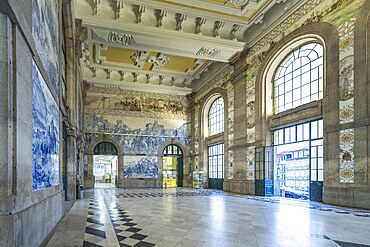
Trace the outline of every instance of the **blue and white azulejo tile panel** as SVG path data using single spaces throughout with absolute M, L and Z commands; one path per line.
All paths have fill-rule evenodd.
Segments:
M 33 155 L 32 159 L 33 165 L 33 172 L 32 176 L 33 178 L 32 189 L 37 190 L 59 184 L 59 109 L 42 76 L 35 62 L 33 60 L 32 69 L 32 81 L 33 87 L 32 110 L 33 127 L 32 140 L 32 151 Z
M 58 60 L 59 62 L 59 46 L 58 42 L 59 40 L 58 35 L 59 31 L 58 10 L 59 7 L 58 0 L 32 0 L 32 32 L 35 42 L 37 51 L 44 66 L 46 70 L 57 95 L 59 94 L 59 70 L 58 72 L 59 65 Z
M 124 178 L 157 178 L 158 176 L 158 172 L 157 157 L 155 156 L 124 156 Z

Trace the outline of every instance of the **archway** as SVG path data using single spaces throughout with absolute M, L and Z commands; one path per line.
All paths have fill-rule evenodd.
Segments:
M 179 187 L 183 187 L 183 153 L 180 147 L 175 144 L 168 144 L 163 151 L 163 166 L 162 164 L 163 170 L 163 177 L 162 184 L 164 188 Z
M 109 173 L 111 176 L 103 177 L 99 177 L 97 181 L 107 185 L 105 187 L 121 187 L 122 183 L 123 175 L 123 152 L 119 142 L 112 138 L 104 135 L 100 137 L 93 140 L 88 147 L 87 153 L 87 157 L 88 167 L 87 176 L 84 182 L 85 188 L 93 188 L 95 180 L 94 173 L 94 164 L 98 164 L 101 170 L 105 173 Z M 107 166 L 111 168 L 107 168 Z
M 172 181 L 173 187 L 192 187 L 192 166 L 189 161 L 189 152 L 186 146 L 181 142 L 176 139 L 172 139 L 165 142 L 159 147 L 158 152 L 158 170 L 159 168 L 158 174 L 160 179 L 162 179 L 162 186 L 164 189 L 164 172 L 166 168 L 166 175 L 169 170 L 176 171 L 176 181 Z M 174 162 L 176 166 L 174 169 L 170 168 L 167 166 L 169 162 Z
M 94 149 L 93 175 L 94 177 L 94 188 L 108 188 L 117 187 L 118 181 L 118 177 L 117 173 L 118 167 L 118 156 L 117 148 L 110 142 L 103 141 L 97 144 Z

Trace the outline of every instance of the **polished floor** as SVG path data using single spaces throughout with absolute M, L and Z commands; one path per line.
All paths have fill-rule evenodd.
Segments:
M 70 211 L 57 227 L 47 246 L 98 246 L 175 247 L 182 246 L 191 247 L 202 246 L 211 247 L 258 246 L 262 247 L 285 246 L 332 246 L 353 247 L 370 246 L 370 211 L 351 209 L 292 199 L 236 195 L 213 190 L 173 189 L 126 190 L 113 188 L 85 190 L 85 198 L 77 201 Z

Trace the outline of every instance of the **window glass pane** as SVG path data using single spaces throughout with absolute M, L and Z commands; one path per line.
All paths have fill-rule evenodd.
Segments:
M 318 125 L 318 138 L 323 138 L 323 120 L 319 120 L 318 123 L 319 127 Z
M 280 130 L 279 131 L 279 136 L 278 134 L 279 138 L 278 144 L 279 142 L 279 144 L 283 144 L 284 142 L 284 130 L 282 129 Z
M 303 129 L 304 133 L 303 131 L 303 136 L 304 140 L 309 140 L 309 130 L 310 132 L 309 127 L 309 123 L 305 123 L 307 124 L 303 124 Z
M 316 139 L 318 136 L 317 121 L 313 122 L 311 124 L 311 137 L 312 139 Z
M 294 126 L 292 127 L 290 127 L 291 142 L 296 142 L 296 127 Z
M 318 180 L 316 181 L 323 181 L 323 170 L 318 170 Z
M 311 181 L 317 181 L 317 170 L 311 170 Z
M 317 163 L 318 161 L 318 169 L 323 169 L 323 158 L 318 158 Z

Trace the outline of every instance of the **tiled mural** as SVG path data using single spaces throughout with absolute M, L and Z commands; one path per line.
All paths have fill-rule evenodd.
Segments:
M 233 145 L 234 141 L 234 96 L 234 91 L 233 87 L 229 86 L 227 90 L 228 96 L 228 146 L 230 147 Z M 234 175 L 234 154 L 233 150 L 228 150 L 227 153 L 227 164 L 228 164 L 226 177 L 229 179 L 233 179 Z
M 59 29 L 58 12 L 59 0 L 32 0 L 32 32 L 35 42 L 37 51 L 49 77 L 50 81 L 54 87 L 55 91 L 58 96 L 59 93 L 59 49 L 58 51 L 59 43 Z
M 166 94 L 150 93 L 140 92 L 125 90 L 121 90 L 117 88 L 111 89 L 113 88 L 95 87 L 89 84 L 88 93 L 85 99 L 85 113 L 91 114 L 112 115 L 120 115 L 135 117 L 143 117 L 152 118 L 185 120 L 189 118 L 190 114 L 190 110 L 188 107 L 186 97 L 184 96 Z
M 254 143 L 255 141 L 255 78 L 251 78 L 253 79 L 247 79 L 246 88 L 246 104 L 247 108 L 246 112 L 247 116 L 246 115 L 247 121 L 247 142 L 250 143 Z
M 354 23 L 357 18 L 352 18 L 348 21 L 347 21 L 338 27 L 338 32 L 340 36 L 340 58 L 339 91 L 340 95 L 339 96 L 340 101 L 339 104 L 339 118 L 340 124 L 348 123 L 354 121 Z
M 32 189 L 37 190 L 59 184 L 59 108 L 46 85 L 46 84 L 35 62 L 32 63 L 32 84 L 33 89 L 32 106 L 33 134 L 32 132 L 32 151 L 33 155 L 32 157 L 33 171 L 32 176 L 33 178 Z
M 157 157 L 155 156 L 124 156 L 124 178 L 157 178 L 158 176 L 158 172 Z
M 100 137 L 102 133 L 109 134 L 109 136 L 117 140 L 122 145 L 124 154 L 157 154 L 162 143 L 166 141 L 174 138 L 188 146 L 190 145 L 190 140 L 184 135 L 189 132 L 190 124 L 183 124 L 178 129 L 172 128 L 167 128 L 156 120 L 146 123 L 144 128 L 136 127 L 138 128 L 129 127 L 125 122 L 126 118 L 121 118 L 114 123 L 110 122 L 106 116 L 85 115 L 85 124 L 86 128 L 85 141 L 86 145 L 89 145 L 93 139 Z
M 340 182 L 343 183 L 354 183 L 354 178 L 355 180 L 354 173 L 355 168 L 354 161 L 354 130 L 352 129 L 348 129 L 346 130 L 342 130 L 341 129 L 339 138 L 340 154 L 340 163 L 339 168 Z
M 87 94 L 84 104 L 84 117 L 85 151 L 92 141 L 104 135 L 114 139 L 118 142 L 123 149 L 124 157 L 124 178 L 154 178 L 158 176 L 157 156 L 161 145 L 166 141 L 177 140 L 190 150 L 190 125 L 189 118 L 190 114 L 185 96 L 156 93 L 141 92 L 125 90 L 115 87 L 96 87 L 92 85 L 87 85 Z M 83 176 L 88 177 L 88 167 L 85 167 Z

